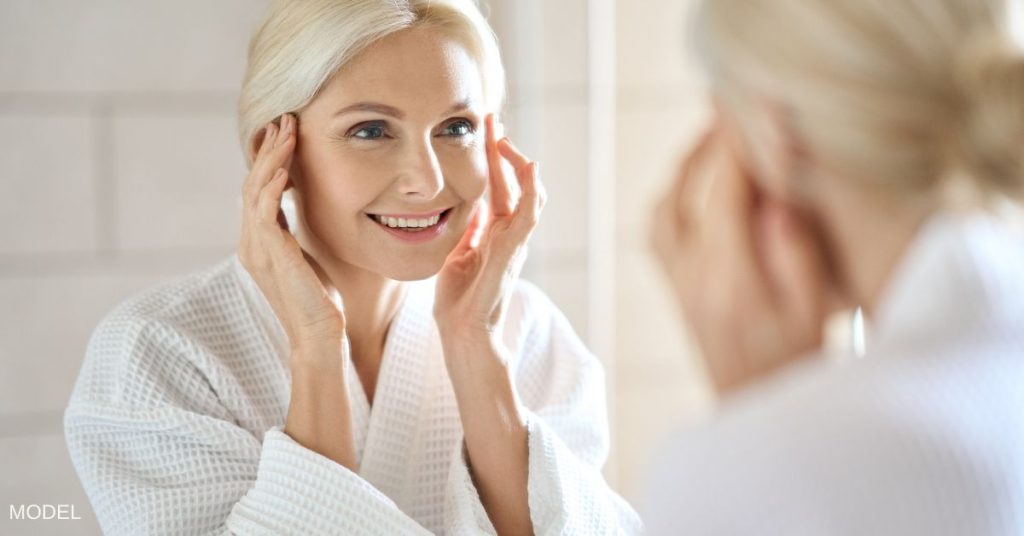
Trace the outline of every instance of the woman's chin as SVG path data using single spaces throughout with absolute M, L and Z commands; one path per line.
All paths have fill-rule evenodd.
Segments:
M 443 265 L 443 260 L 439 262 L 429 262 L 425 259 L 420 259 L 414 262 L 401 263 L 401 265 L 393 265 L 379 272 L 387 278 L 398 281 L 417 281 L 427 279 L 436 275 L 441 269 Z

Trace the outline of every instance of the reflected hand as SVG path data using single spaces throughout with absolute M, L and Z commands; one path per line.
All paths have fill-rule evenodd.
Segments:
M 710 378 L 719 393 L 725 393 L 763 377 L 820 347 L 828 311 L 829 279 L 824 256 L 808 227 L 795 208 L 759 192 L 750 174 L 743 167 L 741 144 L 734 126 L 719 120 L 684 160 L 670 191 L 657 206 L 651 236 L 656 256 L 674 288 L 686 318 L 702 352 Z

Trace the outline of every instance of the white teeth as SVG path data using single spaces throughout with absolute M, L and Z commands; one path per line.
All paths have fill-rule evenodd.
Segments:
M 437 214 L 429 218 L 422 218 L 418 219 L 412 218 L 398 218 L 376 215 L 375 218 L 378 222 L 392 228 L 424 228 L 436 225 L 439 221 L 441 215 Z

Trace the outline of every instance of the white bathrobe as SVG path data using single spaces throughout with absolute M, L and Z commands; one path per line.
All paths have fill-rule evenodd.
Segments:
M 372 408 L 354 371 L 347 373 L 359 472 L 354 472 L 298 444 L 282 431 L 290 398 L 287 337 L 267 301 L 235 255 L 212 268 L 155 288 L 124 302 L 103 319 L 89 342 L 86 357 L 65 415 L 65 434 L 72 460 L 106 535 L 162 534 L 319 535 L 481 534 L 494 532 L 467 469 L 461 424 L 432 314 L 433 280 L 414 283 L 389 330 Z M 616 534 L 640 532 L 639 520 L 629 506 L 604 483 L 600 470 L 609 450 L 603 368 L 578 339 L 564 316 L 537 287 L 521 282 L 512 295 L 503 336 L 514 355 L 515 386 L 528 412 L 529 449 L 528 502 L 536 534 Z
M 1024 535 L 1024 238 L 988 218 L 938 216 L 921 230 L 890 281 L 876 316 L 865 356 L 843 360 L 813 360 L 788 369 L 777 378 L 740 395 L 710 425 L 675 434 L 654 466 L 642 511 L 651 535 L 963 536 Z

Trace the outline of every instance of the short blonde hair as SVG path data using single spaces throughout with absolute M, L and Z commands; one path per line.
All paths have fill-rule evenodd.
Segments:
M 693 27 L 697 50 L 710 75 L 715 92 L 742 117 L 756 98 L 766 97 L 785 106 L 791 127 L 808 149 L 827 168 L 903 194 L 917 194 L 936 190 L 951 178 L 965 178 L 985 193 L 1020 195 L 1024 178 L 1024 57 L 1012 39 L 1006 0 L 703 0 Z
M 301 110 L 315 97 L 326 82 L 344 65 L 370 44 L 394 32 L 420 25 L 430 25 L 440 29 L 463 45 L 481 68 L 485 105 L 489 111 L 499 112 L 505 97 L 505 76 L 495 35 L 473 0 L 274 0 L 261 24 L 250 41 L 247 68 L 242 85 L 238 111 L 240 140 L 247 165 L 251 167 L 253 138 L 265 124 L 285 113 Z

